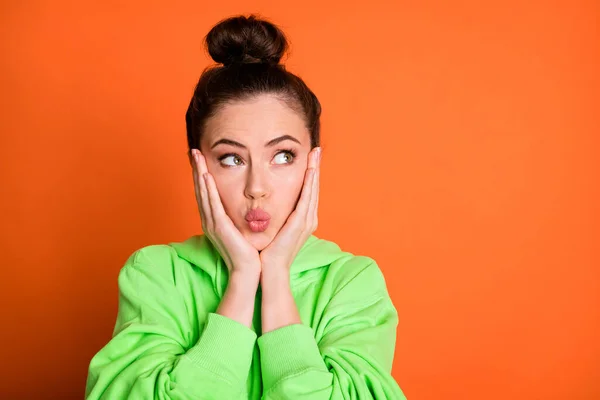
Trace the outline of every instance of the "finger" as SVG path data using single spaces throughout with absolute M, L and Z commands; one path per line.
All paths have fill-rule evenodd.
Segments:
M 308 167 L 306 168 L 317 168 L 318 164 L 318 151 L 322 148 L 318 147 L 314 147 L 309 154 L 308 163 Z
M 215 222 L 225 217 L 226 214 L 219 195 L 217 187 L 212 174 L 208 173 L 206 175 L 206 184 L 208 191 L 208 195 L 211 208 L 212 214 L 215 220 Z
M 201 161 L 203 157 L 199 151 L 200 150 L 195 149 L 195 178 L 197 185 L 197 198 L 199 205 L 201 213 L 201 217 L 205 224 L 208 229 L 212 229 L 213 225 L 213 219 L 210 206 L 206 184 L 205 180 L 203 178 L 200 167 L 202 163 Z
M 209 230 L 214 230 L 215 226 L 215 219 L 211 208 L 209 196 L 209 192 L 207 186 L 206 180 L 205 180 L 204 176 L 200 176 L 199 181 L 200 179 L 201 197 L 201 203 L 205 218 L 206 225 Z
M 311 223 L 306 218 L 312 217 L 312 213 L 314 197 L 315 180 L 315 176 L 318 172 L 318 168 L 319 154 L 320 147 L 316 147 L 310 152 L 309 163 L 308 161 L 309 167 L 313 170 L 312 175 L 309 179 L 309 185 L 310 189 L 308 191 L 310 194 L 306 202 L 305 209 L 304 207 L 300 213 L 305 217 L 305 222 Z
M 311 164 L 314 165 L 314 173 L 313 171 L 314 176 L 311 181 L 311 195 L 309 200 L 308 211 L 308 216 L 312 216 L 311 212 L 313 209 L 313 207 L 315 199 L 315 193 L 316 179 L 315 179 L 318 173 L 318 152 L 317 154 L 316 150 L 312 156 Z M 318 149 L 317 147 L 315 150 Z
M 308 212 L 310 202 L 315 169 L 311 167 L 307 168 L 304 182 L 301 195 L 296 209 L 298 214 L 306 221 L 306 217 Z
M 314 173 L 311 192 L 311 196 L 309 204 L 309 208 L 307 212 L 307 222 L 311 225 L 314 221 L 316 206 L 318 199 L 318 188 L 319 170 L 317 169 Z
M 316 194 L 315 214 L 315 217 L 318 211 L 319 202 L 320 196 L 320 167 L 317 173 L 317 175 Z
M 198 209 L 200 213 L 202 223 L 203 222 L 205 222 L 205 217 L 204 212 L 201 201 L 202 201 L 200 183 L 198 176 L 197 170 L 195 165 L 194 164 L 193 170 L 193 174 L 194 186 L 195 196 L 197 203 Z
M 313 224 L 317 217 L 318 207 L 319 195 L 320 173 L 320 159 L 318 164 L 313 181 L 311 197 L 310 204 L 308 212 L 309 217 L 313 219 Z
M 205 156 L 198 150 L 198 167 L 201 179 L 203 183 L 204 191 L 202 192 L 205 211 L 210 221 L 212 229 L 215 229 L 215 225 L 218 218 L 215 214 L 214 207 L 212 203 L 211 196 L 211 186 L 209 186 L 209 180 L 207 179 L 209 174 Z
M 194 149 L 193 148 L 192 153 L 194 157 L 194 165 L 200 178 L 202 177 L 204 173 L 208 172 L 208 170 L 206 164 L 206 160 L 204 156 L 199 149 Z
M 202 208 L 201 203 L 200 182 L 199 177 L 197 166 L 197 157 L 195 149 L 190 150 L 192 154 L 193 160 L 192 164 L 193 176 L 195 196 L 197 201 L 198 208 L 201 214 L 202 221 L 204 221 L 204 217 Z
M 206 160 L 205 156 L 197 149 L 196 149 L 198 157 L 197 158 L 197 165 L 199 172 L 199 176 L 202 177 L 204 173 L 207 173 L 208 171 Z

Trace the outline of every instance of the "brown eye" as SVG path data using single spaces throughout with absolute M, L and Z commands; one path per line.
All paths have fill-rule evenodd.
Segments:
M 241 158 L 239 156 L 235 155 L 227 155 L 221 158 L 220 159 L 221 163 L 227 166 L 238 166 L 242 164 Z M 224 161 L 224 160 L 232 159 L 233 160 L 233 164 L 225 162 Z
M 276 162 L 276 164 L 288 164 L 293 162 L 294 157 L 293 153 L 292 153 L 288 151 L 283 151 L 278 153 L 275 157 L 275 160 L 279 160 L 283 162 Z M 279 156 L 283 154 L 283 157 Z

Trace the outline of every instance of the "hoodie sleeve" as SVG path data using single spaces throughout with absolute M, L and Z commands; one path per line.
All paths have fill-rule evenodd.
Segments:
M 86 399 L 221 399 L 247 399 L 246 383 L 257 334 L 245 325 L 215 313 L 209 313 L 204 324 L 194 327 L 188 312 L 181 288 L 176 287 L 173 266 L 162 262 L 155 266 L 142 249 L 135 252 L 127 261 L 118 276 L 119 298 L 119 307 L 112 339 L 90 361 L 85 395 Z
M 315 333 L 311 328 L 303 324 L 293 324 L 266 333 L 257 339 L 260 351 L 265 400 L 278 399 L 300 399 L 314 400 L 337 399 L 382 399 L 403 400 L 405 396 L 391 374 L 398 321 L 397 312 L 388 294 L 383 275 L 374 260 L 370 259 L 370 264 L 363 268 L 333 295 L 324 312 Z

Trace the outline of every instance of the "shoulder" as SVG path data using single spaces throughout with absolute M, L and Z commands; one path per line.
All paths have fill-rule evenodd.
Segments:
M 130 254 L 122 268 L 123 269 L 129 268 L 144 269 L 157 269 L 157 266 L 162 266 L 170 264 L 173 262 L 173 255 L 177 256 L 171 246 L 164 244 L 154 244 L 139 248 Z
M 384 275 L 375 259 L 368 256 L 354 255 L 350 257 L 331 264 L 327 279 L 329 283 L 322 294 L 327 297 L 325 312 L 333 318 L 346 318 L 352 315 L 368 315 L 375 318 L 379 321 L 387 320 L 393 323 L 397 323 L 398 315 L 389 293 Z
M 385 297 L 389 297 L 385 278 L 376 260 L 372 257 L 365 255 L 358 255 L 346 251 L 342 251 L 339 256 L 329 264 L 326 270 L 323 283 L 324 294 L 332 300 L 338 300 L 346 303 L 351 302 L 357 302 Z
M 219 280 L 219 276 L 222 272 L 220 259 L 210 241 L 203 235 L 194 235 L 180 242 L 171 242 L 164 244 L 155 244 L 144 246 L 132 252 L 121 269 L 120 279 L 135 278 L 141 280 L 152 280 L 158 283 L 178 286 L 194 280 L 211 281 Z
M 332 296 L 347 288 L 365 290 L 381 293 L 386 292 L 386 284 L 384 276 L 376 260 L 372 257 L 366 255 L 358 254 L 342 249 L 339 245 L 332 241 L 320 238 L 316 238 L 310 245 L 305 246 L 305 256 L 300 258 L 305 259 L 306 269 L 312 269 L 316 266 L 325 266 L 325 282 Z
M 175 285 L 175 264 L 172 258 L 176 255 L 171 247 L 165 244 L 154 244 L 139 248 L 131 253 L 126 260 L 119 273 L 119 285 L 125 284 L 129 282 L 134 282 L 136 286 L 142 284 L 147 281 L 155 284 L 170 285 Z
M 154 244 L 142 247 L 134 251 L 129 257 L 126 263 L 128 262 L 137 266 L 152 264 L 160 264 L 172 260 L 174 251 L 168 244 Z

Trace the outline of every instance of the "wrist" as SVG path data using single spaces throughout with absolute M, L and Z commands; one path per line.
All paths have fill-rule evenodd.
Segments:
M 263 266 L 260 276 L 261 285 L 273 286 L 278 287 L 288 287 L 290 282 L 290 271 L 287 269 L 279 267 L 271 267 Z
M 281 268 L 277 270 L 264 270 L 261 277 L 262 297 L 262 316 L 261 318 L 263 334 L 285 326 L 294 324 L 301 323 L 301 319 L 296 305 L 291 286 L 289 271 Z
M 230 286 L 234 291 L 244 291 L 250 293 L 255 293 L 259 283 L 260 282 L 261 272 L 260 270 L 256 271 L 237 271 L 233 270 L 229 277 L 228 290 Z
M 221 301 L 217 309 L 216 313 L 220 314 L 237 321 L 249 327 L 253 326 L 252 325 L 255 303 L 255 299 L 258 286 L 259 278 L 256 274 L 243 273 L 239 271 L 233 271 L 230 276 L 227 284 L 227 288 Z
M 262 290 L 263 298 L 267 301 L 280 301 L 277 299 L 285 298 L 291 296 L 292 291 L 291 288 L 291 283 L 289 271 L 282 271 L 282 269 L 264 269 L 260 278 L 260 283 Z

